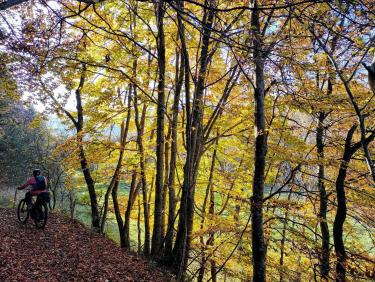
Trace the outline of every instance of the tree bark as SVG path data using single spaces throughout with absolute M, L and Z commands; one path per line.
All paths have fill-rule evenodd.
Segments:
M 209 210 L 209 214 L 212 215 L 214 214 L 214 195 L 212 190 L 213 188 L 213 174 L 215 166 L 216 157 L 217 153 L 217 149 L 215 147 L 212 157 L 209 176 L 208 183 L 204 200 L 202 208 L 202 211 L 200 227 L 202 229 L 204 228 L 204 224 L 206 217 L 206 209 L 208 197 L 210 194 Z M 197 279 L 199 282 L 203 280 L 207 261 L 206 252 L 207 247 L 211 241 L 212 236 L 212 232 L 210 230 L 209 234 L 209 238 L 207 242 L 205 244 L 204 240 L 204 236 L 202 234 L 200 237 L 200 241 L 202 246 L 201 249 L 201 264 L 198 277 Z
M 346 217 L 346 204 L 345 185 L 345 181 L 347 173 L 347 168 L 352 157 L 359 149 L 365 145 L 368 146 L 368 144 L 374 140 L 375 136 L 375 132 L 372 132 L 372 134 L 363 140 L 352 145 L 351 144 L 354 132 L 357 127 L 356 125 L 353 125 L 347 134 L 343 156 L 336 181 L 336 189 L 337 205 L 337 209 L 334 221 L 333 231 L 334 245 L 337 259 L 336 268 L 336 282 L 342 282 L 346 281 L 346 264 L 347 256 L 344 243 L 343 236 L 343 227 Z
M 152 239 L 152 244 L 151 255 L 154 257 L 158 257 L 161 255 L 162 241 L 163 198 L 164 198 L 163 194 L 164 156 L 164 126 L 165 104 L 165 52 L 164 29 L 164 21 L 163 21 L 165 10 L 164 0 L 159 0 L 157 3 L 156 15 L 158 32 L 157 41 L 158 65 L 158 92 L 157 115 L 157 122 L 156 155 L 157 160 L 156 163 L 156 180 L 155 195 L 154 218 L 154 225 Z
M 118 189 L 119 183 L 119 175 L 122 164 L 123 157 L 125 150 L 125 146 L 131 118 L 131 87 L 130 85 L 127 107 L 128 107 L 126 119 L 126 122 L 122 121 L 121 128 L 120 154 L 117 165 L 116 170 L 113 177 L 114 181 L 112 191 L 112 197 L 115 215 L 118 227 L 120 238 L 120 244 L 123 249 L 126 244 L 126 237 L 124 231 L 124 227 L 120 209 L 117 196 Z M 131 188 L 130 193 L 131 195 Z M 125 219 L 126 222 L 126 216 Z
M 320 273 L 323 280 L 328 281 L 329 277 L 329 263 L 330 253 L 329 246 L 330 238 L 328 225 L 327 220 L 328 197 L 326 190 L 324 181 L 325 177 L 324 164 L 322 163 L 324 160 L 324 122 L 326 115 L 324 112 L 319 112 L 318 121 L 317 131 L 316 135 L 317 153 L 319 162 L 318 169 L 318 182 L 320 205 L 318 217 L 322 236 L 321 251 L 319 258 L 320 264 Z
M 138 197 L 138 207 L 137 224 L 137 225 L 138 234 L 137 239 L 138 242 L 137 247 L 138 245 L 137 252 L 139 256 L 141 253 L 141 226 L 140 222 L 141 212 L 141 206 L 140 197 Z
M 166 139 L 164 151 L 164 175 L 163 188 L 162 209 L 161 231 L 161 241 L 162 241 L 161 245 L 161 249 L 164 250 L 164 246 L 166 230 L 165 231 L 166 225 L 165 216 L 166 216 L 165 212 L 166 208 L 166 204 L 168 188 L 168 183 L 169 165 L 170 143 L 171 133 L 171 129 L 169 124 L 168 129 L 168 133 L 166 137 Z M 162 252 L 161 257 L 163 254 Z
M 93 179 L 91 175 L 90 169 L 85 154 L 83 143 L 83 127 L 84 123 L 83 116 L 83 108 L 82 104 L 81 91 L 83 87 L 86 77 L 86 65 L 82 63 L 82 70 L 79 85 L 75 92 L 76 98 L 77 120 L 75 124 L 77 135 L 76 137 L 79 150 L 79 154 L 81 167 L 88 190 L 90 199 L 92 220 L 92 225 L 94 232 L 100 232 L 100 220 L 99 215 L 97 198 L 95 190 L 95 184 Z
M 120 242 L 121 249 L 125 247 L 125 239 L 123 227 L 123 220 L 121 214 L 120 207 L 118 201 L 118 194 L 117 196 L 119 182 L 116 182 L 112 190 L 112 197 L 115 215 L 119 232 Z
M 356 126 L 352 126 L 347 135 L 346 140 L 344 152 L 342 161 L 340 165 L 339 172 L 336 181 L 337 210 L 334 222 L 333 231 L 334 243 L 337 260 L 336 267 L 336 281 L 341 282 L 346 281 L 346 261 L 347 257 L 344 244 L 343 237 L 343 226 L 345 221 L 346 215 L 346 198 L 344 186 L 345 186 L 345 180 L 347 172 L 347 167 L 349 163 L 352 156 L 351 147 L 351 143 L 352 139 Z
M 143 105 L 141 120 L 139 120 L 138 99 L 137 95 L 137 91 L 135 91 L 134 98 L 135 120 L 137 131 L 137 140 L 138 150 L 140 161 L 140 171 L 142 187 L 143 204 L 144 212 L 145 237 L 144 242 L 144 253 L 147 257 L 150 253 L 150 232 L 149 215 L 148 194 L 147 190 L 146 169 L 145 155 L 143 143 L 144 126 L 146 109 L 146 105 Z
M 122 166 L 122 164 L 125 148 L 129 127 L 131 115 L 131 90 L 129 90 L 128 100 L 127 107 L 128 107 L 126 121 L 123 120 L 121 124 L 120 145 L 120 149 L 119 156 L 115 170 L 105 194 L 104 204 L 102 217 L 101 224 L 101 233 L 103 233 L 107 215 L 109 198 L 109 197 L 112 192 L 112 200 L 113 198 L 113 190 L 115 186 L 116 188 L 115 196 L 117 197 L 117 191 L 119 183 L 119 178 Z M 117 198 L 114 202 L 116 202 L 117 206 L 116 208 L 114 204 L 115 215 L 118 211 L 116 218 L 117 220 L 119 215 L 121 217 L 119 209 Z M 121 225 L 121 231 L 119 228 L 120 237 L 121 239 L 122 227 Z M 122 222 L 122 218 L 120 223 L 118 220 L 118 225 Z
M 209 239 L 208 239 L 206 244 L 211 247 L 213 250 L 211 256 L 210 260 L 209 258 L 210 263 L 211 279 L 214 282 L 216 282 L 217 278 L 216 262 L 215 261 L 212 257 L 214 256 L 214 252 L 215 252 L 214 248 L 212 248 L 214 246 L 215 236 L 215 232 L 211 230 L 209 232 Z M 215 215 L 215 194 L 214 189 L 212 184 L 211 182 L 210 196 L 210 200 L 209 213 L 211 217 L 212 220 Z M 214 158 L 216 159 L 216 148 L 214 154 L 215 154 Z
M 190 248 L 194 214 L 194 195 L 196 178 L 202 151 L 202 145 L 203 129 L 202 125 L 203 117 L 203 95 L 208 63 L 208 50 L 210 42 L 210 36 L 213 24 L 215 13 L 215 9 L 204 9 L 203 26 L 202 45 L 199 63 L 199 68 L 197 81 L 194 96 L 193 107 L 191 117 L 187 113 L 191 111 L 187 109 L 186 142 L 187 155 L 184 167 L 184 174 L 183 189 L 181 198 L 179 218 L 178 228 L 177 232 L 175 245 L 173 251 L 174 262 L 172 267 L 174 272 L 177 273 L 177 279 L 183 280 L 187 265 L 188 256 Z M 210 2 L 210 5 L 214 4 Z
M 141 182 L 139 180 L 137 183 L 137 172 L 134 170 L 132 174 L 132 177 L 130 189 L 127 206 L 125 213 L 125 218 L 123 227 L 122 227 L 124 239 L 124 248 L 129 250 L 130 248 L 130 217 L 132 208 L 137 196 Z
M 174 233 L 175 213 L 176 206 L 175 185 L 175 180 L 176 162 L 178 149 L 177 144 L 177 139 L 178 135 L 177 131 L 179 108 L 179 102 L 183 81 L 184 67 L 184 60 L 182 57 L 180 66 L 180 58 L 181 54 L 178 50 L 176 53 L 176 87 L 173 104 L 172 110 L 171 133 L 171 147 L 168 182 L 168 202 L 169 206 L 168 213 L 168 224 L 166 236 L 165 240 L 164 259 L 167 259 L 172 253 Z
M 253 271 L 253 282 L 262 282 L 266 280 L 266 272 L 265 249 L 263 225 L 263 202 L 264 186 L 265 164 L 265 159 L 267 147 L 265 120 L 264 98 L 265 90 L 264 67 L 264 57 L 262 49 L 262 41 L 260 29 L 260 21 L 258 5 L 257 1 L 255 0 L 252 13 L 251 21 L 251 25 L 253 33 L 253 43 L 254 49 L 253 54 L 253 58 L 255 65 L 255 69 L 256 83 L 254 91 L 255 111 L 254 115 L 255 119 L 255 152 L 254 157 L 255 163 L 253 179 L 253 193 L 251 199 L 251 221 L 252 225 L 251 229 L 252 235 L 252 249 Z

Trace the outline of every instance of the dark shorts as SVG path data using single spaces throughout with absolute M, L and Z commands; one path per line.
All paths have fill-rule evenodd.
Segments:
M 49 203 L 50 201 L 50 197 L 49 192 L 44 192 L 40 194 L 36 197 L 44 202 Z

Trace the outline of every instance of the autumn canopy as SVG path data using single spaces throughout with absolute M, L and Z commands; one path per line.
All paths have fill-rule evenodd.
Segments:
M 0 142 L 0 184 L 22 182 L 32 167 L 38 165 L 49 179 L 54 202 L 51 208 L 86 222 L 93 231 L 113 238 L 123 249 L 137 252 L 172 273 L 180 281 L 369 281 L 375 278 L 375 59 L 375 4 L 374 0 L 328 1 L 296 0 L 291 1 L 261 0 L 98 0 L 0 0 Z

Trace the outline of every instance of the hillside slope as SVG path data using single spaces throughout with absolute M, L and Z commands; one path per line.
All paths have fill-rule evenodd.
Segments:
M 168 277 L 155 267 L 151 266 L 147 261 L 133 254 L 125 252 L 112 241 L 97 234 L 93 234 L 79 223 L 70 221 L 63 216 L 55 213 L 51 214 L 45 230 L 36 230 L 31 221 L 22 226 L 17 220 L 15 209 L 0 209 L 0 281 L 130 281 L 171 281 Z

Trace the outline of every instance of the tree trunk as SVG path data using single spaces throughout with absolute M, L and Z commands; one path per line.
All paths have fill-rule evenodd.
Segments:
M 138 197 L 138 208 L 137 225 L 138 234 L 137 238 L 138 244 L 137 243 L 138 247 L 137 252 L 139 256 L 141 253 L 141 228 L 140 224 L 141 210 L 141 206 L 140 197 Z
M 216 263 L 215 261 L 211 259 L 210 261 L 211 265 L 211 278 L 212 282 L 217 282 L 217 270 Z M 213 240 L 212 242 L 214 242 Z
M 95 190 L 95 186 L 85 154 L 83 143 L 83 122 L 84 124 L 83 115 L 83 111 L 81 95 L 81 90 L 84 84 L 86 76 L 86 65 L 82 63 L 82 71 L 79 86 L 76 90 L 76 98 L 77 120 L 75 124 L 77 135 L 77 141 L 79 150 L 79 154 L 81 167 L 88 190 L 91 204 L 92 225 L 94 232 L 100 232 L 100 220 L 98 208 L 97 198 Z
M 168 129 L 168 133 L 166 137 L 165 147 L 164 152 L 164 166 L 165 164 L 164 171 L 164 178 L 163 191 L 162 206 L 162 210 L 161 231 L 161 239 L 162 241 L 161 248 L 163 251 L 161 255 L 162 256 L 163 256 L 164 250 L 164 245 L 166 232 L 165 227 L 166 229 L 165 213 L 167 196 L 168 186 L 168 176 L 170 168 L 169 165 L 170 165 L 169 160 L 171 133 L 171 126 L 169 123 Z
M 120 150 L 120 154 L 117 165 L 116 170 L 113 177 L 114 181 L 112 191 L 112 197 L 114 209 L 120 237 L 120 244 L 123 249 L 125 246 L 125 240 L 126 242 L 125 236 L 123 222 L 119 205 L 117 195 L 119 183 L 119 175 L 125 150 L 125 146 L 131 117 L 131 87 L 130 85 L 127 107 L 128 107 L 126 119 L 126 122 L 123 121 L 121 125 L 121 133 Z
M 334 221 L 333 231 L 334 245 L 337 259 L 336 268 L 336 281 L 341 282 L 346 281 L 346 261 L 347 257 L 343 237 L 343 226 L 345 221 L 346 215 L 346 204 L 345 185 L 345 181 L 347 173 L 347 168 L 352 157 L 359 149 L 369 145 L 373 141 L 375 137 L 375 130 L 366 138 L 363 140 L 361 137 L 361 141 L 351 145 L 352 140 L 354 132 L 357 127 L 356 125 L 353 125 L 349 131 L 346 138 L 345 147 L 343 156 L 342 160 L 336 180 L 336 186 L 337 208 L 336 215 Z
M 330 255 L 329 244 L 330 238 L 328 225 L 327 221 L 327 217 L 328 199 L 325 186 L 324 179 L 325 179 L 324 164 L 322 163 L 324 160 L 324 122 L 326 115 L 324 112 L 319 112 L 317 131 L 316 135 L 317 153 L 319 162 L 318 183 L 319 192 L 320 206 L 318 217 L 321 231 L 322 239 L 321 252 L 319 257 L 320 265 L 320 273 L 323 280 L 328 281 L 329 275 L 329 259 Z
M 120 240 L 120 244 L 121 248 L 124 248 L 125 244 L 125 238 L 123 228 L 123 220 L 121 214 L 120 207 L 118 201 L 118 194 L 117 196 L 118 188 L 118 182 L 116 182 L 112 190 L 112 197 L 115 215 L 118 227 L 119 234 Z
M 251 212 L 252 234 L 252 248 L 253 270 L 253 282 L 262 282 L 266 280 L 266 271 L 265 250 L 263 224 L 263 202 L 264 186 L 265 164 L 265 160 L 267 145 L 265 122 L 264 95 L 265 94 L 264 73 L 264 60 L 262 48 L 262 40 L 261 38 L 259 12 L 257 1 L 254 1 L 254 5 L 252 13 L 251 24 L 253 35 L 253 46 L 254 44 L 253 58 L 255 65 L 255 69 L 256 83 L 254 91 L 255 111 L 254 115 L 255 119 L 255 152 L 254 156 L 255 164 L 253 179 L 253 193 L 251 199 Z
M 280 246 L 280 251 L 279 268 L 280 282 L 283 282 L 284 280 L 284 259 L 285 249 L 286 233 L 288 223 L 289 209 L 286 209 L 284 216 L 283 224 L 282 235 Z M 291 189 L 288 195 L 288 202 L 290 201 L 292 194 L 292 192 Z
M 120 243 L 122 248 L 130 248 L 129 229 L 130 212 L 135 199 L 132 201 L 133 197 L 130 196 L 134 193 L 134 187 L 136 179 L 136 171 L 133 171 L 131 185 L 129 194 L 128 203 L 125 215 L 125 221 L 122 220 L 122 218 L 117 196 L 119 181 L 118 177 L 115 178 L 114 184 L 112 190 L 112 196 L 114 209 L 118 227 L 120 238 Z M 119 159 L 118 164 L 122 163 L 123 155 L 125 150 L 125 146 L 128 133 L 131 116 L 131 102 L 132 88 L 136 86 L 131 83 L 129 85 L 129 91 L 127 107 L 128 108 L 127 113 L 125 129 L 124 126 L 124 122 L 122 123 L 121 128 L 121 142 L 120 155 Z M 133 36 L 133 30 L 136 26 L 136 18 L 134 15 L 133 21 L 130 25 L 130 29 Z M 134 68 L 135 64 L 133 62 L 133 74 L 136 70 Z M 137 5 L 135 8 L 135 13 L 137 10 Z M 133 49 L 135 48 L 135 44 L 133 44 Z M 119 97 L 121 92 L 118 92 Z M 127 210 L 130 209 L 130 211 Z
M 167 259 L 172 253 L 174 233 L 175 213 L 176 205 L 175 186 L 174 188 L 175 182 L 176 161 L 177 157 L 177 139 L 178 135 L 177 131 L 179 108 L 179 101 L 182 87 L 184 70 L 183 68 L 185 59 L 181 58 L 181 64 L 179 67 L 180 52 L 176 52 L 176 90 L 175 92 L 172 110 L 171 133 L 171 150 L 169 170 L 168 183 L 168 201 L 169 205 L 168 214 L 168 224 L 166 236 L 165 240 L 164 259 Z
M 134 94 L 135 92 L 134 98 L 135 120 L 137 131 L 137 140 L 138 150 L 140 161 L 140 171 L 142 187 L 143 204 L 144 212 L 145 237 L 144 244 L 144 253 L 147 257 L 150 253 L 150 233 L 149 216 L 148 195 L 147 191 L 146 168 L 145 155 L 144 151 L 143 142 L 144 126 L 146 110 L 146 106 L 144 103 L 142 113 L 141 120 L 139 120 L 138 100 L 137 93 L 134 88 Z
M 157 159 L 156 166 L 156 179 L 155 196 L 154 219 L 154 225 L 152 239 L 152 246 L 151 255 L 154 257 L 159 257 L 161 252 L 162 242 L 162 235 L 163 191 L 164 156 L 164 126 L 165 104 L 165 53 L 164 30 L 164 21 L 163 21 L 165 10 L 164 0 L 159 0 L 157 4 L 157 9 L 156 13 L 158 33 L 157 40 L 158 66 L 158 92 L 157 115 L 157 122 L 156 155 Z
M 141 183 L 140 180 L 137 184 L 137 172 L 134 170 L 132 174 L 132 178 L 131 183 L 127 206 L 125 213 L 125 218 L 123 227 L 124 244 L 124 248 L 129 250 L 130 248 L 130 217 L 132 208 L 139 190 L 139 187 Z
M 284 280 L 284 259 L 285 249 L 286 231 L 287 225 L 288 209 L 285 213 L 285 218 L 283 222 L 282 236 L 280 246 L 280 251 L 279 268 L 280 282 L 283 282 Z
M 179 280 L 183 280 L 187 265 L 188 256 L 190 248 L 194 214 L 194 195 L 196 178 L 202 151 L 202 145 L 203 130 L 202 126 L 203 116 L 203 95 L 208 64 L 208 50 L 210 42 L 210 36 L 216 9 L 204 9 L 203 24 L 202 47 L 199 62 L 199 67 L 198 78 L 194 95 L 194 99 L 192 113 L 191 117 L 187 114 L 191 111 L 187 108 L 186 143 L 187 154 L 186 161 L 184 168 L 184 175 L 183 188 L 180 206 L 179 221 L 175 245 L 173 251 L 174 263 L 172 268 L 177 274 Z
M 352 151 L 351 144 L 352 139 L 356 126 L 352 126 L 347 135 L 346 140 L 344 152 L 342 161 L 340 165 L 339 172 L 336 181 L 337 210 L 334 222 L 333 230 L 334 244 L 337 259 L 336 268 L 336 281 L 341 282 L 346 281 L 346 261 L 347 257 L 344 244 L 343 237 L 343 226 L 345 221 L 346 215 L 346 198 L 344 186 L 345 186 L 345 180 L 347 172 L 347 168 L 349 164 L 351 158 L 354 152 Z
M 200 227 L 202 229 L 204 228 L 204 224 L 206 217 L 206 208 L 209 194 L 210 196 L 209 209 L 209 213 L 212 217 L 214 214 L 214 203 L 213 180 L 213 174 L 215 166 L 217 151 L 216 147 L 213 152 L 210 169 L 210 171 L 207 188 L 206 187 L 206 192 L 202 208 L 202 211 Z M 200 241 L 202 246 L 201 249 L 201 264 L 197 281 L 203 281 L 207 260 L 206 254 L 207 246 L 213 244 L 213 232 L 209 231 L 209 238 L 205 244 L 204 239 L 203 235 L 200 236 Z M 217 143 L 217 138 L 216 141 Z
M 129 90 L 128 100 L 127 107 L 128 107 L 126 121 L 123 120 L 121 124 L 120 145 L 120 151 L 118 161 L 113 175 L 110 183 L 106 191 L 104 202 L 103 213 L 101 223 L 101 233 L 103 233 L 108 209 L 108 205 L 109 197 L 113 190 L 115 186 L 118 190 L 120 171 L 121 173 L 122 164 L 125 148 L 129 127 L 131 115 L 131 90 Z M 119 228 L 120 236 L 121 238 L 121 232 Z M 115 194 L 117 197 L 117 190 Z M 116 213 L 116 207 L 114 207 L 115 211 Z M 117 198 L 116 200 L 118 205 Z M 117 205 L 118 211 L 119 209 Z M 120 218 L 121 216 L 119 212 Z M 113 193 L 112 196 L 113 199 Z M 117 214 L 116 217 L 117 219 Z
M 216 270 L 216 263 L 214 258 L 212 258 L 214 255 L 215 249 L 214 251 L 213 245 L 214 247 L 215 233 L 214 231 L 210 231 L 209 234 L 209 238 L 207 242 L 208 247 L 209 246 L 213 249 L 213 253 L 211 255 L 210 264 L 211 276 L 211 280 L 214 282 L 216 282 L 217 275 Z M 210 195 L 210 200 L 209 213 L 212 219 L 215 215 L 215 198 L 213 186 L 211 184 Z M 215 151 L 215 159 L 216 157 L 216 149 Z

